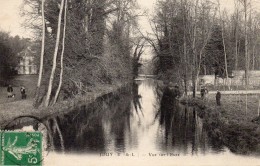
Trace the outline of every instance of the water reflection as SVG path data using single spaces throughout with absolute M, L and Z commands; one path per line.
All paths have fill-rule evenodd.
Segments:
M 139 116 L 139 110 L 142 115 L 143 116 L 144 116 L 142 110 L 142 108 L 141 101 L 140 101 L 142 97 L 139 93 L 138 88 L 139 87 L 138 83 L 134 82 L 133 83 L 132 88 L 133 104 L 136 112 Z
M 97 99 L 97 101 L 87 106 L 81 106 L 64 115 L 61 115 L 48 118 L 43 123 L 47 126 L 48 134 L 46 138 L 49 145 L 57 152 L 74 153 L 89 153 L 112 152 L 155 152 L 172 152 L 184 155 L 191 155 L 213 153 L 218 153 L 223 151 L 224 147 L 211 141 L 208 137 L 203 125 L 202 120 L 198 117 L 195 109 L 188 108 L 179 104 L 175 99 L 174 95 L 168 90 L 159 85 L 153 80 L 148 81 L 134 82 L 130 87 L 122 88 L 116 93 L 107 95 Z

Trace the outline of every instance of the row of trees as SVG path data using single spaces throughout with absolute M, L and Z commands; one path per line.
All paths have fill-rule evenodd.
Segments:
M 259 40 L 259 13 L 253 10 L 251 0 L 234 0 L 235 6 L 234 13 L 230 13 L 221 8 L 219 1 L 195 0 L 158 0 L 156 6 L 156 13 L 150 21 L 153 33 L 147 35 L 147 39 L 153 47 L 156 55 L 155 60 L 155 72 L 165 79 L 178 78 L 178 82 L 182 84 L 187 94 L 188 82 L 192 81 L 193 93 L 195 96 L 198 79 L 199 74 L 214 74 L 218 77 L 227 78 L 231 75 L 232 70 L 246 70 L 246 86 L 248 83 L 248 71 L 253 70 L 260 69 L 260 60 L 257 55 L 260 50 L 257 46 L 260 44 Z
M 86 93 L 94 87 L 101 86 L 104 84 L 110 84 L 127 80 L 133 77 L 132 65 L 135 65 L 136 59 L 140 59 L 140 56 L 143 52 L 138 39 L 132 37 L 133 32 L 137 24 L 135 10 L 137 6 L 135 0 L 42 0 L 25 0 L 23 14 L 27 19 L 25 26 L 28 26 L 35 31 L 36 41 L 41 41 L 41 51 L 39 50 L 40 69 L 35 102 L 35 108 L 44 103 L 45 107 L 54 104 L 58 99 L 62 100 L 80 94 Z M 133 46 L 139 51 L 134 53 L 134 61 L 131 54 Z

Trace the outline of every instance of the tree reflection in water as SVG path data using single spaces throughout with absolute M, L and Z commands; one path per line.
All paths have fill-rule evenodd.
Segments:
M 124 151 L 126 133 L 129 133 L 130 127 L 131 103 L 132 99 L 131 88 L 120 89 L 120 92 L 114 94 L 110 94 L 98 99 L 93 103 L 87 106 L 82 106 L 77 108 L 69 113 L 65 115 L 61 115 L 54 119 L 52 118 L 47 121 L 50 126 L 57 131 L 50 134 L 53 136 L 56 151 L 59 151 L 63 149 L 67 152 L 79 152 L 98 153 L 107 151 L 111 150 L 108 145 L 114 144 L 113 150 L 118 151 Z M 62 143 L 60 142 L 64 142 L 64 147 Z M 51 142 L 53 140 L 48 140 Z
M 143 117 L 144 115 L 142 111 L 142 108 L 141 101 L 140 101 L 142 97 L 139 93 L 138 91 L 139 85 L 137 82 L 133 82 L 132 88 L 133 104 L 133 105 L 135 109 L 136 113 L 138 116 L 139 118 L 139 110 L 142 115 Z
M 141 82 L 135 82 L 129 87 L 123 88 L 119 91 L 115 93 L 106 95 L 87 106 L 79 106 L 70 112 L 49 117 L 42 122 L 46 127 L 47 131 L 46 138 L 51 149 L 59 152 L 72 153 L 89 153 L 112 152 L 128 152 L 133 150 L 137 150 L 141 152 L 151 152 L 155 151 L 166 152 L 173 152 L 185 155 L 190 154 L 194 155 L 211 151 L 216 151 L 218 146 L 220 152 L 224 147 L 218 144 L 216 146 L 208 137 L 203 125 L 202 120 L 197 115 L 197 110 L 180 105 L 175 99 L 175 95 L 167 87 L 165 91 L 161 85 L 152 80 Z M 31 124 L 35 127 L 35 122 Z
M 163 132 L 162 134 L 161 141 L 159 141 L 159 147 L 163 148 L 166 151 L 181 151 L 185 154 L 191 153 L 192 154 L 197 154 L 200 149 L 200 153 L 205 153 L 207 137 L 203 128 L 202 121 L 197 115 L 195 109 L 191 110 L 185 106 L 181 106 L 177 100 L 175 100 L 175 94 L 167 88 L 165 88 L 162 97 L 160 104 L 160 108 L 158 112 L 159 114 L 159 123 Z

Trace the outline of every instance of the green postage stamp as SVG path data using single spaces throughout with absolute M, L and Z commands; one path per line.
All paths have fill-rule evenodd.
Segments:
M 42 133 L 40 132 L 26 132 L 6 131 L 2 131 L 0 132 L 1 140 L 0 139 L 1 147 L 0 160 L 0 165 L 34 165 L 41 166 L 42 164 Z

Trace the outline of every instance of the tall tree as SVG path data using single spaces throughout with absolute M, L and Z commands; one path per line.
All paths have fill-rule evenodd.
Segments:
M 43 70 L 44 55 L 45 45 L 45 28 L 46 30 L 45 23 L 44 5 L 45 0 L 42 0 L 41 9 L 42 25 L 42 37 L 41 50 L 39 70 L 38 80 L 37 84 L 35 97 L 34 100 L 34 107 L 36 107 L 38 101 L 40 90 L 42 80 Z
M 221 14 L 220 4 L 219 0 L 218 0 L 219 14 L 221 25 L 221 34 L 222 38 L 223 50 L 224 54 L 225 70 L 225 74 L 224 74 L 226 78 L 226 84 L 228 80 L 228 69 L 227 65 L 228 66 L 227 62 L 227 58 L 226 45 L 224 35 L 224 31 L 225 27 L 223 26 L 225 26 L 224 22 L 223 17 Z
M 54 76 L 55 76 L 55 72 L 57 64 L 57 57 L 59 45 L 60 38 L 61 22 L 62 14 L 64 6 L 64 0 L 62 0 L 61 3 L 60 9 L 59 11 L 58 26 L 56 40 L 55 48 L 53 58 L 52 69 L 49 81 L 48 89 L 46 97 L 45 104 L 46 107 L 49 106 L 50 100 L 53 84 Z
M 64 71 L 63 66 L 64 57 L 65 43 L 66 32 L 67 14 L 67 0 L 65 0 L 64 18 L 63 32 L 62 47 L 60 62 L 60 75 L 58 88 L 57 88 L 53 103 L 54 104 L 56 103 L 59 95 L 62 84 L 63 76 L 63 69 Z
M 248 72 L 249 72 L 248 51 L 248 22 L 247 24 L 248 18 L 248 0 L 240 0 L 241 4 L 242 3 L 244 10 L 244 37 L 245 43 L 244 47 L 245 53 L 245 83 L 247 89 L 249 82 L 249 76 Z

